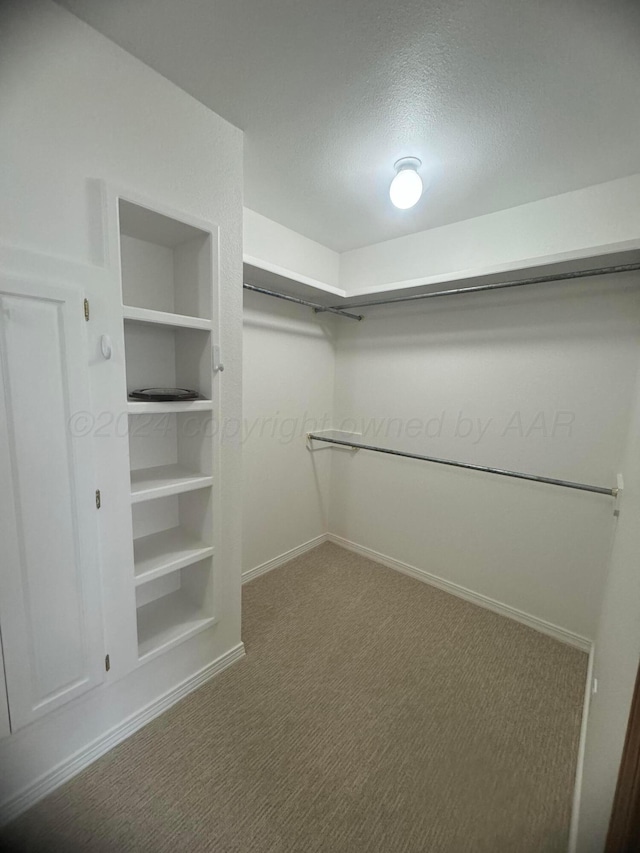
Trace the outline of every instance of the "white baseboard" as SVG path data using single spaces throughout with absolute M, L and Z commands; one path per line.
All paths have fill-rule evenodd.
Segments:
M 245 655 L 244 645 L 240 643 L 207 666 L 185 680 L 68 758 L 0 805 L 0 825 L 11 821 L 61 785 L 69 780 L 111 749 L 209 680 Z
M 568 853 L 576 853 L 577 849 L 578 835 L 584 763 L 586 744 L 588 721 L 592 691 L 593 673 L 595 648 L 592 644 L 589 654 L 589 659 L 583 704 L 578 756 L 575 778 L 568 849 Z
M 242 583 L 244 584 L 288 562 L 327 541 L 329 534 L 322 534 L 268 561 L 242 573 Z
M 425 570 L 397 560 L 366 547 L 357 544 L 334 534 L 328 533 L 327 540 L 335 544 L 397 571 L 438 588 L 465 600 L 517 621 L 558 640 L 588 653 L 592 646 L 592 641 L 582 636 L 513 607 L 439 577 Z

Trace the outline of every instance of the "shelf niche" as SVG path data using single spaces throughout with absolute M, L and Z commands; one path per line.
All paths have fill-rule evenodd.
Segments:
M 136 504 L 132 508 L 134 547 L 134 573 L 136 586 L 145 583 L 211 556 L 213 552 L 212 529 L 211 490 L 207 488 Z
M 145 660 L 167 650 L 198 632 L 212 626 L 214 622 L 211 562 L 210 558 L 159 578 L 136 588 L 136 606 L 139 660 Z
M 199 412 L 167 412 L 156 414 L 139 414 L 129 415 L 129 447 L 131 478 L 132 501 L 135 502 L 212 485 L 212 439 L 214 424 L 211 411 Z
M 123 305 L 210 320 L 212 316 L 211 282 L 214 247 L 211 234 L 120 198 L 119 204 L 122 295 Z
M 125 319 L 124 328 L 127 394 L 139 389 L 154 387 L 184 388 L 197 391 L 202 399 L 210 400 L 212 392 L 212 374 L 211 333 L 207 331 L 154 324 Z

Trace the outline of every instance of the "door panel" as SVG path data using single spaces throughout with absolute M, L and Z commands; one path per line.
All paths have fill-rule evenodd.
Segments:
M 0 739 L 10 734 L 10 726 L 8 706 L 8 699 L 6 691 L 6 687 L 4 667 L 4 663 L 2 655 L 2 644 L 0 635 Z
M 0 586 L 0 617 L 12 731 L 91 688 L 103 679 L 102 619 L 96 531 L 95 483 L 92 472 L 92 437 L 85 435 L 86 423 L 78 413 L 90 413 L 87 359 L 83 324 L 82 297 L 76 288 L 65 288 L 48 283 L 4 279 L 0 285 L 0 539 L 4 542 Z

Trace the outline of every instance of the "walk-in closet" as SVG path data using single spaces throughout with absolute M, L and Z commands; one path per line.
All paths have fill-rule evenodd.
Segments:
M 640 848 L 640 572 L 640 114 L 640 7 L 635 3 L 410 0 L 274 1 L 11 0 L 0 10 L 0 565 L 0 846 L 17 851 L 211 851 L 225 853 L 626 853 Z

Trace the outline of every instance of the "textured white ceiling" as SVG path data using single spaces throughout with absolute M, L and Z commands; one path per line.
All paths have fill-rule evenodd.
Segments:
M 486 213 L 640 171 L 640 0 L 266 0 L 61 0 L 62 4 L 245 132 L 245 205 L 339 251 Z M 415 209 L 396 211 L 387 198 L 394 160 L 406 155 L 420 156 L 433 184 Z

